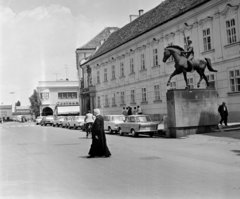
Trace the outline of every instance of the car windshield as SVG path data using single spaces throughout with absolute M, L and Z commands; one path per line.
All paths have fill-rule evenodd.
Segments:
M 118 116 L 113 116 L 113 121 L 124 121 L 124 116 L 120 115 Z
M 139 116 L 136 118 L 136 122 L 146 122 L 151 121 L 151 118 L 148 116 Z

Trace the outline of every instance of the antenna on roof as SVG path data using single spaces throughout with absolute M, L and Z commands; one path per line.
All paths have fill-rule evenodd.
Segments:
M 67 66 L 66 63 L 64 68 L 66 68 L 66 79 L 68 82 L 68 64 Z

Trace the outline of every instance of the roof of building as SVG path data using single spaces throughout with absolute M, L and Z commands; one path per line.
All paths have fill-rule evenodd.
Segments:
M 0 109 L 12 109 L 12 105 L 0 105 Z
M 15 106 L 15 108 L 19 110 L 23 110 L 30 109 L 29 106 Z
M 133 21 L 129 23 L 120 29 L 112 33 L 108 38 L 93 55 L 89 57 L 88 62 L 114 49 L 145 33 L 183 14 L 207 2 L 212 0 L 165 0 L 160 4 L 156 7 L 142 15 Z
M 101 44 L 101 41 L 106 40 L 107 37 L 113 32 L 117 30 L 119 30 L 119 28 L 117 27 L 108 27 L 103 30 L 91 40 L 87 43 L 81 47 L 76 50 L 79 50 L 94 49 L 98 46 L 102 45 Z

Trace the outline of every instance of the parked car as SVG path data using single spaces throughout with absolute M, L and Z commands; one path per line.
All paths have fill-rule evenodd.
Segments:
M 118 126 L 118 131 L 121 136 L 125 134 L 130 134 L 135 137 L 139 135 L 140 134 L 147 134 L 151 137 L 153 137 L 154 133 L 157 133 L 158 129 L 158 122 L 153 122 L 150 117 L 151 116 L 145 115 L 131 115 L 125 117 L 125 121 L 122 123 L 120 123 L 116 126 Z
M 56 116 L 53 121 L 53 126 L 57 127 L 61 126 L 65 116 Z
M 74 128 L 75 129 L 79 128 L 83 129 L 84 127 L 84 125 L 85 121 L 84 123 L 85 116 L 73 116 L 71 120 L 69 122 L 69 128 Z
M 68 128 L 70 120 L 71 120 L 73 116 L 65 116 L 62 122 L 62 128 Z
M 48 115 L 50 116 L 44 116 L 41 121 L 41 126 L 45 125 L 43 126 L 45 126 L 49 124 L 50 125 L 54 124 L 53 123 L 54 118 L 53 115 Z
M 41 119 L 42 121 L 43 116 L 38 116 L 40 117 L 37 117 L 36 121 L 36 125 L 41 124 Z
M 105 115 L 104 117 L 103 115 L 104 121 L 104 130 L 110 132 L 108 133 L 113 133 L 113 132 L 117 133 L 118 129 L 118 126 L 117 125 L 124 122 L 125 118 L 125 116 L 121 115 Z

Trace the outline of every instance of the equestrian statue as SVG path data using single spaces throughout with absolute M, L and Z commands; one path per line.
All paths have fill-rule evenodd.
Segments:
M 184 79 L 186 83 L 186 89 L 189 89 L 190 87 L 187 80 L 187 72 L 194 72 L 195 69 L 200 76 L 200 79 L 197 84 L 198 89 L 200 86 L 200 82 L 204 79 L 208 88 L 209 84 L 207 77 L 204 73 L 206 66 L 210 72 L 217 72 L 217 70 L 214 70 L 211 64 L 211 60 L 208 58 L 201 59 L 197 58 L 194 58 L 194 51 L 192 45 L 192 41 L 188 39 L 187 51 L 186 51 L 181 47 L 176 45 L 168 46 L 164 49 L 163 63 L 164 62 L 165 63 L 170 56 L 172 56 L 175 62 L 175 68 L 174 72 L 170 75 L 167 85 L 168 87 L 170 84 L 171 78 L 175 76 L 176 75 L 183 73 Z

